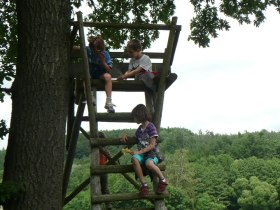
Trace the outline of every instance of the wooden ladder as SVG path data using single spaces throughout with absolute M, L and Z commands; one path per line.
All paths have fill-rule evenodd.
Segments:
M 63 191 L 64 205 L 70 201 L 82 190 L 90 183 L 92 210 L 101 210 L 101 204 L 107 202 L 137 200 L 140 199 L 148 199 L 154 203 L 154 209 L 159 210 L 165 210 L 164 198 L 168 197 L 168 193 L 158 195 L 152 192 L 145 198 L 139 196 L 138 191 L 134 193 L 111 194 L 105 195 L 101 195 L 100 174 L 116 173 L 120 173 L 138 190 L 140 186 L 128 173 L 134 171 L 132 165 L 121 165 L 117 164 L 118 159 L 124 154 L 120 151 L 112 157 L 103 149 L 103 146 L 112 145 L 121 145 L 120 139 L 105 138 L 98 138 L 98 122 L 133 122 L 130 112 L 117 113 L 98 113 L 96 107 L 92 103 L 92 90 L 96 99 L 96 91 L 104 91 L 104 82 L 99 80 L 90 80 L 89 69 L 84 32 L 84 27 L 108 27 L 120 29 L 124 28 L 128 28 L 132 29 L 136 28 L 156 30 L 170 30 L 167 46 L 164 53 L 144 53 L 153 58 L 162 58 L 163 64 L 153 64 L 153 68 L 160 68 L 157 84 L 157 91 L 155 92 L 149 90 L 142 81 L 129 80 L 123 81 L 119 81 L 113 80 L 113 91 L 134 92 L 143 92 L 145 95 L 146 106 L 153 116 L 153 121 L 159 133 L 163 106 L 165 90 L 176 80 L 177 75 L 171 72 L 171 67 L 181 27 L 176 24 L 177 18 L 173 17 L 170 25 L 150 24 L 123 24 L 103 23 L 83 22 L 82 12 L 77 12 L 77 21 L 72 23 L 73 29 L 71 35 L 71 44 L 70 48 L 71 52 L 76 34 L 79 32 L 80 42 L 80 52 L 72 52 L 72 58 L 81 58 L 81 62 L 74 62 L 69 65 L 71 80 L 71 91 L 68 116 L 67 127 L 66 149 L 68 151 L 64 170 Z M 76 146 L 80 131 L 88 138 L 91 144 L 91 168 L 90 177 L 80 184 L 73 192 L 66 196 L 67 187 L 68 185 L 75 154 Z M 79 82 L 83 81 L 88 108 L 88 116 L 83 116 L 86 104 L 82 103 L 83 97 L 83 93 L 81 89 L 76 90 L 76 96 L 73 95 L 75 87 Z M 106 165 L 99 165 L 99 153 L 100 151 L 108 157 L 109 161 Z M 110 52 L 112 58 L 129 58 L 124 52 Z M 89 135 L 81 126 L 82 121 L 88 121 L 90 130 Z M 128 140 L 128 148 L 132 147 L 136 142 L 135 138 L 130 137 Z M 153 177 L 153 187 L 157 186 L 158 180 L 156 176 Z M 75 116 L 74 112 L 75 98 L 78 108 Z M 165 170 L 165 166 L 160 164 L 159 167 L 162 171 Z M 117 69 L 119 64 L 115 66 Z

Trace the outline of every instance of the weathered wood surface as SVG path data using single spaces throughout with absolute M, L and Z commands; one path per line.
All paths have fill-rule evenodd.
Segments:
M 121 122 L 134 123 L 133 119 L 130 112 L 126 113 L 109 113 L 103 112 L 105 113 L 97 113 L 96 116 L 96 120 L 100 122 Z M 88 116 L 84 116 L 83 119 L 83 121 L 87 121 L 89 120 Z
M 130 29 L 141 29 L 158 30 L 171 30 L 173 26 L 174 25 L 158 24 L 150 24 L 124 23 L 109 23 L 91 22 L 83 22 L 84 27 L 88 27 L 105 28 L 112 28 L 121 29 L 125 28 Z M 78 24 L 77 20 L 69 23 L 72 26 L 77 26 Z M 176 29 L 181 30 L 181 26 L 179 25 L 175 25 Z
M 101 138 L 97 138 L 91 139 L 91 146 L 101 146 L 118 145 L 122 145 L 126 146 L 129 145 L 133 145 L 137 143 L 136 138 L 134 137 L 128 137 L 128 139 L 126 143 L 122 143 L 119 138 L 105 138 L 107 139 Z M 159 143 L 163 141 L 163 138 L 158 138 L 157 141 L 157 143 Z
M 82 63 L 80 61 L 78 62 L 72 62 L 69 66 L 69 76 L 72 78 L 79 78 L 84 79 L 84 72 Z M 109 72 L 111 74 L 112 78 L 116 78 L 125 73 L 129 68 L 129 64 L 124 62 L 125 63 L 113 63 L 113 67 L 112 68 Z M 154 72 L 156 72 L 160 73 L 162 68 L 163 68 L 162 63 L 152 63 L 153 68 L 152 66 Z
M 145 197 L 141 197 L 138 192 L 134 192 L 136 193 L 129 193 L 115 194 L 97 195 L 92 195 L 92 203 L 95 204 L 106 202 L 123 201 L 135 200 L 148 199 L 162 199 L 170 197 L 168 193 L 164 193 L 159 195 L 154 193 L 150 193 Z
M 113 58 L 121 58 L 128 59 L 132 57 L 127 53 L 124 51 L 113 51 L 115 52 L 110 51 L 110 57 Z M 146 51 L 142 52 L 150 57 L 150 58 L 155 59 L 163 59 L 164 57 L 164 53 L 162 52 L 144 52 Z M 81 58 L 82 57 L 81 54 L 80 50 L 74 49 L 71 52 L 70 58 L 71 57 L 73 59 L 77 58 Z
M 95 167 L 91 169 L 91 174 L 98 175 L 112 173 L 123 173 L 134 172 L 134 169 L 132 164 L 128 165 L 101 165 L 95 166 Z M 158 166 L 161 171 L 165 171 L 166 167 L 164 164 L 159 164 Z

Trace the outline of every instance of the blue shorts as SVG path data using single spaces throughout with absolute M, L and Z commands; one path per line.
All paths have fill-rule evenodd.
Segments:
M 158 159 L 157 157 L 151 158 L 147 158 L 145 161 L 144 156 L 144 154 L 136 154 L 131 157 L 134 158 L 138 160 L 140 164 L 141 165 L 145 164 L 143 163 L 147 164 L 147 161 L 152 160 L 155 165 L 159 164 L 158 163 Z
M 106 70 L 94 70 L 96 71 L 91 71 L 90 74 L 92 79 L 100 79 L 100 77 L 106 73 L 107 73 Z

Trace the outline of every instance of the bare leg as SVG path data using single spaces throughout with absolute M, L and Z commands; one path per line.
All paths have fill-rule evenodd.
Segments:
M 109 73 L 106 73 L 100 77 L 105 80 L 105 89 L 106 95 L 107 97 L 111 97 L 112 91 L 112 82 L 111 78 L 112 79 L 110 74 Z
M 148 170 L 153 172 L 156 173 L 156 174 L 160 179 L 164 179 L 164 177 L 162 173 L 158 167 L 157 164 L 156 166 L 152 160 L 150 160 L 146 162 L 146 166 Z
M 144 177 L 143 174 L 142 169 L 139 162 L 136 158 L 132 158 L 133 167 L 135 171 L 136 175 L 140 180 L 140 181 L 142 184 L 145 183 Z

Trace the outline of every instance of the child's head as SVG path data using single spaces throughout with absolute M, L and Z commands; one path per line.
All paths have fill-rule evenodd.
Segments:
M 105 134 L 103 132 L 99 131 L 98 134 L 98 138 L 106 138 Z
M 136 39 L 134 39 L 130 40 L 127 44 L 127 49 L 128 53 L 130 51 L 142 51 L 142 46 L 140 41 Z
M 144 104 L 138 104 L 132 111 L 132 116 L 137 123 L 142 123 L 146 121 L 151 121 L 151 116 L 148 110 Z
M 129 41 L 126 48 L 127 52 L 129 53 L 132 58 L 139 59 L 141 57 L 142 53 L 142 49 L 141 42 L 139 40 L 135 39 L 134 39 L 130 41 Z
M 105 49 L 105 45 L 104 41 L 101 36 L 97 36 L 95 37 L 91 36 L 88 38 L 89 46 L 90 48 L 97 52 L 104 51 Z

